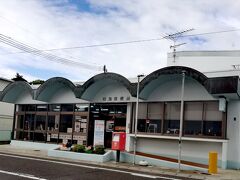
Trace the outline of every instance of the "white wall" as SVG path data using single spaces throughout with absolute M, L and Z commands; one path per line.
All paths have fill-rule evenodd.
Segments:
M 203 73 L 209 77 L 225 76 L 234 75 L 240 75 L 240 72 L 238 68 L 238 70 L 234 70 L 233 65 L 240 65 L 240 51 L 192 51 L 187 51 L 185 52 L 177 52 L 175 60 L 175 63 L 173 60 L 172 53 L 169 53 L 168 56 L 167 62 L 167 66 L 186 66 L 197 70 Z
M 185 160 L 194 162 L 207 164 L 208 160 L 208 155 L 210 151 L 214 151 L 218 152 L 218 159 L 221 160 L 222 154 L 222 143 L 220 142 L 211 142 L 191 141 L 183 141 L 182 146 L 182 158 Z M 137 151 L 152 154 L 168 157 L 177 158 L 178 154 L 178 140 L 165 139 L 141 138 L 138 137 L 137 146 Z
M 240 102 L 239 100 L 237 101 L 230 101 L 228 104 L 228 110 L 227 115 L 228 113 L 227 124 L 227 138 L 229 139 L 228 146 L 228 167 L 233 168 L 240 168 Z
M 112 83 L 112 84 L 106 86 L 99 91 L 96 95 L 92 101 L 95 102 L 126 102 L 129 101 L 129 102 L 135 100 L 135 98 L 133 98 L 127 89 L 122 85 L 116 83 Z M 120 99 L 120 97 L 124 97 L 124 100 L 122 101 Z M 103 101 L 103 97 L 106 97 L 106 101 Z M 112 99 L 112 101 L 109 101 L 109 97 L 113 98 Z M 117 97 L 117 100 L 114 100 L 114 97 Z M 127 100 L 128 96 L 131 99 Z
M 89 102 L 75 97 L 75 94 L 68 88 L 62 88 L 58 90 L 49 101 L 49 103 L 82 103 Z
M 148 99 L 148 101 L 180 101 L 181 99 L 181 87 L 182 85 L 181 78 L 176 78 L 161 84 L 152 92 Z M 195 80 L 190 78 L 186 78 L 185 82 L 184 99 L 184 100 L 188 101 L 201 100 L 199 101 L 206 100 L 215 100 L 215 98 L 207 92 L 207 90 L 199 83 Z
M 16 100 L 15 99 L 15 104 L 43 104 L 46 103 L 41 101 L 35 100 L 33 99 L 31 95 L 28 91 L 24 91 L 20 94 L 18 94 L 18 96 Z

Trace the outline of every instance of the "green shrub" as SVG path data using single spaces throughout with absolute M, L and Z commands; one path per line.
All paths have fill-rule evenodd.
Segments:
M 85 146 L 83 145 L 77 145 L 79 144 L 75 145 L 74 146 L 72 150 L 75 152 L 85 152 Z
M 104 154 L 105 153 L 104 146 L 100 145 L 96 145 L 98 146 L 95 146 L 95 153 L 98 154 Z
M 91 150 L 85 150 L 85 154 L 86 153 L 90 154 L 93 153 L 93 150 L 89 149 Z

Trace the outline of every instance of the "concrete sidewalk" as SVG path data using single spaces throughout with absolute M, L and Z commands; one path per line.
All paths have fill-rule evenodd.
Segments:
M 220 169 L 218 170 L 218 174 L 214 175 L 210 175 L 199 172 L 193 171 L 182 171 L 179 173 L 177 173 L 177 170 L 164 167 L 149 166 L 145 167 L 137 165 L 133 165 L 128 163 L 117 163 L 113 161 L 102 163 L 96 163 L 84 161 L 65 159 L 67 158 L 54 158 L 47 156 L 47 150 L 42 150 L 26 148 L 10 145 L 0 145 L 0 153 L 5 153 L 23 156 L 28 156 L 32 157 L 48 159 L 55 160 L 61 160 L 70 162 L 81 163 L 85 164 L 103 166 L 101 167 L 117 168 L 123 170 L 129 170 L 155 174 L 174 175 L 182 177 L 186 177 L 199 179 L 218 180 L 240 180 L 240 170 L 224 170 Z

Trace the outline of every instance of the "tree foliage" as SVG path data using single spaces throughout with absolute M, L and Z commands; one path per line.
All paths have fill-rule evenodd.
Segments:
M 31 81 L 30 84 L 33 85 L 42 84 L 46 81 L 38 79 L 37 80 Z
M 12 78 L 13 81 L 23 81 L 27 82 L 27 80 L 23 78 L 23 76 L 18 73 L 16 73 L 15 78 Z

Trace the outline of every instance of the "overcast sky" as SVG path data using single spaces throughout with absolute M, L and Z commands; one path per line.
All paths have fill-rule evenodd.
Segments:
M 22 43 L 29 45 L 38 49 L 50 49 L 81 46 L 88 45 L 130 41 L 143 39 L 160 38 L 165 35 L 192 28 L 196 29 L 188 34 L 192 34 L 233 29 L 240 28 L 240 1 L 236 0 L 149 0 L 54 0 L 49 1 L 41 0 L 2 0 L 0 3 L 0 33 Z M 137 74 L 143 73 L 147 75 L 153 71 L 166 66 L 167 52 L 171 51 L 169 48 L 172 42 L 168 40 L 160 40 L 158 41 L 91 48 L 64 50 L 47 52 L 57 56 L 82 63 L 97 66 L 107 65 L 108 71 L 118 73 L 126 77 L 136 77 Z M 96 74 L 102 73 L 96 69 L 87 69 L 83 67 L 66 65 L 52 62 L 46 59 L 29 54 L 23 53 L 11 53 L 20 51 L 1 42 L 0 43 L 0 77 L 13 78 L 17 72 L 24 76 L 29 81 L 36 79 L 46 79 L 57 76 L 65 77 L 73 81 L 84 81 Z M 181 43 L 186 42 L 187 44 L 178 48 L 177 51 L 202 50 L 240 50 L 240 31 L 235 32 L 191 37 L 177 40 L 177 43 Z

